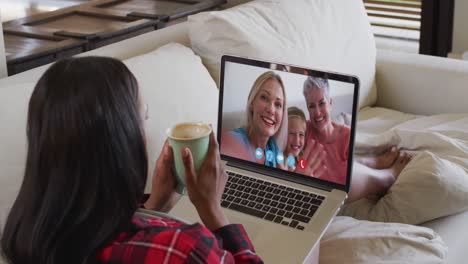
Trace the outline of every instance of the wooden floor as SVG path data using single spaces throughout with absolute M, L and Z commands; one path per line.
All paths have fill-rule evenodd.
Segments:
M 26 17 L 45 12 L 51 11 L 70 6 L 79 4 L 85 2 L 92 0 L 0 0 L 1 23 L 19 18 Z

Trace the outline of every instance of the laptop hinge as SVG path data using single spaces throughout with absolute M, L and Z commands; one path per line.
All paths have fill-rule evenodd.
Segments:
M 326 191 L 331 192 L 334 188 L 325 184 L 316 181 L 320 181 L 321 180 L 310 178 L 303 178 L 297 175 L 288 174 L 288 172 L 273 168 L 261 169 L 242 162 L 228 161 L 226 165 L 241 169 L 268 176 L 276 178 L 283 180 L 300 184 L 316 188 Z

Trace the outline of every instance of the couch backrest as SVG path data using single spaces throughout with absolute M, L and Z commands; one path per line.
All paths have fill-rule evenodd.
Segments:
M 29 99 L 35 83 L 22 82 L 8 87 L 0 87 L 0 122 L 1 126 L 0 133 L 0 228 L 3 227 L 5 219 L 9 210 L 15 199 L 21 184 L 23 177 L 26 155 L 27 140 L 26 139 L 26 126 L 28 106 Z

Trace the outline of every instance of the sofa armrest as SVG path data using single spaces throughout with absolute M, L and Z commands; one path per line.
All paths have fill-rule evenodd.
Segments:
M 468 105 L 467 101 L 468 95 L 468 62 L 459 60 L 414 54 L 383 50 L 378 50 L 377 57 L 376 74 L 376 78 L 378 93 L 377 106 L 384 107 L 408 113 L 427 115 L 445 113 L 468 113 Z

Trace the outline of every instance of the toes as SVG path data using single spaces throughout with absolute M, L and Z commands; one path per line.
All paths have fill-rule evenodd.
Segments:
M 399 163 L 401 164 L 405 163 L 406 155 L 406 153 L 405 152 L 401 152 L 399 155 L 398 160 Z
M 394 160 L 397 159 L 400 154 L 400 152 L 398 148 L 396 147 L 398 146 L 392 146 L 390 150 L 386 153 L 389 158 Z
M 405 165 L 409 163 L 411 161 L 412 157 L 412 156 L 405 152 L 402 152 L 400 155 L 400 156 L 399 160 L 401 164 L 405 164 Z
M 412 155 L 408 153 L 407 153 L 409 160 L 412 160 L 413 156 L 414 155 Z

